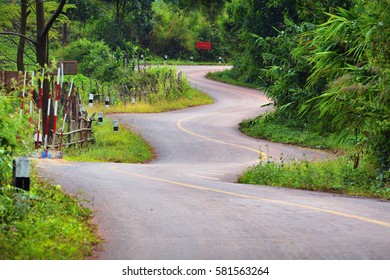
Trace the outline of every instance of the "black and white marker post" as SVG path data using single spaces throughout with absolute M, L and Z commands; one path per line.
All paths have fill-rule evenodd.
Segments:
M 30 190 L 30 161 L 28 157 L 23 156 L 19 157 L 18 157 L 13 160 L 13 181 L 14 187 L 28 191 Z
M 119 121 L 115 120 L 113 122 L 113 129 L 116 134 L 119 130 Z
M 90 94 L 89 95 L 89 106 L 88 104 L 89 108 L 91 108 L 93 107 L 93 101 L 94 97 L 92 93 Z
M 110 103 L 110 99 L 109 96 L 106 96 L 105 103 L 105 108 L 109 108 Z
M 103 112 L 99 112 L 98 115 L 98 123 L 99 125 L 103 124 Z

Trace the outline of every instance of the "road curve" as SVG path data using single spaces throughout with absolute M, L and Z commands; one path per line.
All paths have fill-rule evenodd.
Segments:
M 97 257 L 101 259 L 184 259 L 365 259 L 390 259 L 390 203 L 386 201 L 348 197 L 338 195 L 271 187 L 236 184 L 237 174 L 256 163 L 260 156 L 292 158 L 322 158 L 328 156 L 322 152 L 252 139 L 243 135 L 238 131 L 237 124 L 245 118 L 253 117 L 265 110 L 261 105 L 269 102 L 260 91 L 217 83 L 204 78 L 206 72 L 224 69 L 217 66 L 189 66 L 180 68 L 185 72 L 192 85 L 208 93 L 215 100 L 215 104 L 159 114 L 121 114 L 111 116 L 139 132 L 155 148 L 157 155 L 155 160 L 147 164 L 83 163 L 65 163 L 57 164 L 53 161 L 40 164 L 42 172 L 53 181 L 62 185 L 66 191 L 87 198 L 89 204 L 96 212 L 95 222 L 106 241 L 104 248 Z

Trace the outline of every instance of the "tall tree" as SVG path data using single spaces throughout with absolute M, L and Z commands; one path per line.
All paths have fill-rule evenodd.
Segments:
M 58 17 L 61 13 L 67 1 L 68 0 L 60 0 L 56 10 L 55 11 L 46 23 L 45 19 L 44 0 L 35 0 L 36 20 L 36 37 L 35 39 L 27 37 L 26 35 L 21 33 L 13 32 L 8 31 L 0 32 L 0 35 L 20 36 L 19 37 L 29 41 L 35 46 L 36 56 L 36 60 L 40 67 L 45 67 L 48 63 L 48 34 L 54 23 Z M 49 83 L 47 80 L 44 84 L 44 89 L 42 109 L 42 119 L 46 119 L 47 114 L 49 87 Z M 46 124 L 47 123 L 43 122 L 43 131 L 47 130 L 46 129 Z

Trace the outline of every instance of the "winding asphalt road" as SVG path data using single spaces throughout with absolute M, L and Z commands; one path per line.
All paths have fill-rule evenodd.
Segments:
M 348 197 L 338 195 L 263 186 L 236 184 L 237 174 L 259 161 L 259 156 L 294 158 L 306 158 L 311 159 L 328 157 L 325 153 L 317 151 L 261 141 L 244 136 L 238 131 L 237 124 L 245 118 L 253 117 L 266 110 L 260 106 L 268 102 L 263 93 L 255 90 L 226 85 L 205 79 L 204 75 L 209 71 L 220 70 L 224 67 L 182 67 L 192 85 L 206 92 L 215 99 L 215 104 L 160 114 L 123 114 L 110 116 L 139 132 L 154 147 L 157 154 L 157 158 L 148 164 L 74 163 L 47 161 L 40 163 L 43 174 L 63 186 L 66 191 L 88 199 L 89 206 L 96 211 L 95 221 L 107 243 L 97 257 L 101 259 L 248 259 L 390 259 L 390 203 L 386 201 Z

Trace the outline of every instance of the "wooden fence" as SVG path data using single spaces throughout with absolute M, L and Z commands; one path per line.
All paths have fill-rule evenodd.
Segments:
M 51 111 L 49 120 L 41 120 L 38 105 L 42 100 L 37 88 L 30 92 L 25 93 L 26 104 L 31 104 L 30 113 L 30 119 L 35 128 L 35 143 L 37 148 L 43 145 L 59 150 L 72 145 L 82 145 L 87 142 L 93 142 L 92 125 L 94 120 L 94 115 L 89 116 L 82 101 L 87 101 L 86 96 L 93 94 L 94 101 L 99 103 L 106 102 L 107 96 L 111 105 L 113 102 L 120 102 L 124 104 L 139 102 L 147 102 L 151 100 L 154 95 L 158 94 L 162 83 L 164 93 L 168 96 L 170 91 L 175 87 L 180 90 L 183 82 L 183 73 L 180 71 L 176 76 L 171 69 L 162 77 L 148 74 L 145 68 L 138 71 L 142 77 L 131 85 L 123 83 L 118 86 L 99 84 L 90 77 L 89 92 L 87 92 L 85 84 L 81 82 L 81 86 L 71 85 L 70 81 L 62 83 L 58 93 L 58 102 L 57 107 L 59 119 L 61 125 L 55 125 L 56 121 L 53 121 L 53 109 L 55 100 L 54 96 L 50 99 L 51 103 Z M 22 88 L 23 84 L 23 77 L 19 72 L 0 71 L 0 87 L 13 91 L 16 87 Z M 55 75 L 50 74 L 51 88 L 51 93 L 57 92 L 56 88 Z M 49 128 L 48 133 L 39 130 L 42 126 L 44 121 Z M 27 113 L 28 110 L 21 108 L 21 112 Z M 28 72 L 26 85 L 30 79 Z

